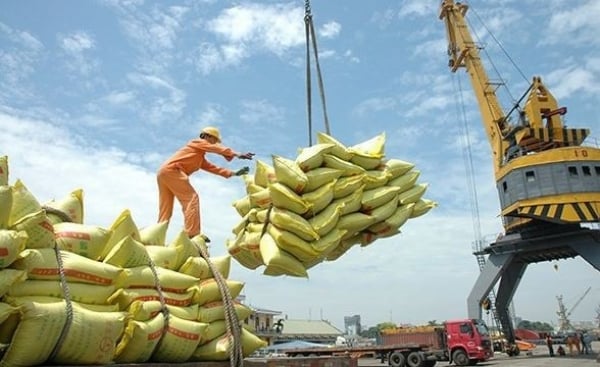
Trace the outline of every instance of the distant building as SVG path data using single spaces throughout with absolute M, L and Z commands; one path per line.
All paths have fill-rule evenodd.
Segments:
M 345 335 L 347 335 L 351 336 L 360 335 L 361 331 L 361 319 L 360 315 L 354 315 L 352 316 L 346 316 L 344 317 L 344 321 Z

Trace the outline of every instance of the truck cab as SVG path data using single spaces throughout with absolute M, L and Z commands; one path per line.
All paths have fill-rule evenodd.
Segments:
M 471 365 L 490 359 L 493 355 L 492 345 L 487 326 L 483 320 L 475 319 L 462 319 L 458 320 L 447 320 L 444 325 L 447 343 L 447 348 L 451 361 L 460 366 Z

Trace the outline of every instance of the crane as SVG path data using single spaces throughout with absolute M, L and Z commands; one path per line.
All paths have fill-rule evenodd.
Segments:
M 568 108 L 559 106 L 557 101 L 539 76 L 533 77 L 528 89 L 508 112 L 503 109 L 496 95 L 497 84 L 491 82 L 479 54 L 479 46 L 474 42 L 465 19 L 469 6 L 453 0 L 442 0 L 439 17 L 445 24 L 448 46 L 449 66 L 451 73 L 466 70 L 477 101 L 483 126 L 490 145 L 504 233 L 487 247 L 475 252 L 476 256 L 486 255 L 487 259 L 467 300 L 469 318 L 481 318 L 481 305 L 500 280 L 494 301 L 504 335 L 510 345 L 515 346 L 514 330 L 509 316 L 508 307 L 527 266 L 532 263 L 580 256 L 600 271 L 600 230 L 591 228 L 587 224 L 600 222 L 600 149 L 583 144 L 590 132 L 587 128 L 567 128 L 562 119 Z M 510 355 L 518 355 L 518 348 L 508 349 Z
M 573 305 L 568 311 L 563 302 L 563 296 L 561 295 L 556 296 L 559 306 L 559 310 L 556 312 L 559 317 L 559 332 L 565 332 L 574 330 L 573 326 L 572 326 L 569 318 L 572 313 L 575 309 L 587 295 L 591 291 L 592 287 L 590 285 L 583 294 Z

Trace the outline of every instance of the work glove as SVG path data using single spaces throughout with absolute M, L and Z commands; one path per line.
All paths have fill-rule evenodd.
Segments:
M 237 157 L 240 159 L 248 160 L 252 160 L 255 154 L 250 152 L 246 152 L 248 153 L 241 154 Z
M 241 176 L 249 173 L 249 167 L 246 166 L 242 168 L 235 172 L 234 173 L 235 176 Z

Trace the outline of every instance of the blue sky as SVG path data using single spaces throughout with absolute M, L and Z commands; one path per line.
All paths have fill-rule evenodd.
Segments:
M 41 202 L 63 197 L 78 187 L 85 192 L 85 223 L 108 227 L 123 209 L 130 209 L 139 228 L 155 223 L 157 215 L 156 171 L 162 161 L 206 125 L 219 125 L 226 144 L 239 151 L 254 151 L 259 159 L 269 163 L 272 154 L 293 158 L 308 142 L 303 1 L 145 1 L 141 0 L 55 1 L 13 1 L 0 2 L 0 155 L 9 155 L 11 184 L 20 179 Z M 277 310 L 295 319 L 324 318 L 341 327 L 345 315 L 361 314 L 364 326 L 381 322 L 416 323 L 466 316 L 466 299 L 479 272 L 471 247 L 475 234 L 464 155 L 464 120 L 457 112 L 457 91 L 462 89 L 473 161 L 482 235 L 493 239 L 502 229 L 488 144 L 468 80 L 463 73 L 454 76 L 448 71 L 444 25 L 438 18 L 438 0 L 312 1 L 312 5 L 332 136 L 351 146 L 386 131 L 386 156 L 414 162 L 421 173 L 420 182 L 430 183 L 426 196 L 440 205 L 423 217 L 408 222 L 400 235 L 352 250 L 335 262 L 322 263 L 309 271 L 310 278 L 268 277 L 234 264 L 230 278 L 246 282 L 244 292 L 250 305 Z M 513 96 L 520 97 L 533 75 L 540 75 L 561 104 L 568 107 L 567 125 L 592 129 L 591 143 L 598 144 L 600 124 L 596 117 L 600 91 L 600 2 L 593 0 L 547 0 L 541 8 L 535 0 L 471 1 L 470 22 Z M 568 308 L 591 285 L 592 290 L 570 317 L 575 321 L 593 319 L 600 300 L 599 273 L 581 259 L 558 261 L 558 272 L 550 262 L 530 265 L 513 300 L 519 317 L 556 323 L 557 295 L 562 294 Z M 226 254 L 225 242 L 239 218 L 230 203 L 244 195 L 243 181 L 198 173 L 191 180 L 201 194 L 204 231 L 213 239 L 212 255 Z M 324 130 L 316 80 L 313 80 L 313 121 L 315 130 Z M 183 226 L 178 205 L 168 233 L 171 239 Z M 486 29 L 499 40 L 525 78 L 513 67 Z M 241 167 L 242 161 L 227 162 L 216 156 L 212 162 L 233 168 Z

